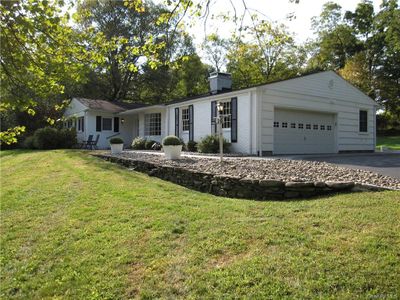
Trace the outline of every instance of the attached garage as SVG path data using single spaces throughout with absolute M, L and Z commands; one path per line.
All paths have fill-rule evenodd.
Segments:
M 260 127 L 261 127 L 260 140 L 261 155 L 324 154 L 343 153 L 356 151 L 361 152 L 373 152 L 375 148 L 375 121 L 376 103 L 371 99 L 334 72 L 328 71 L 287 80 L 268 84 L 261 88 Z
M 303 154 L 326 153 L 335 153 L 335 114 L 307 111 L 275 108 L 274 131 L 274 154 Z

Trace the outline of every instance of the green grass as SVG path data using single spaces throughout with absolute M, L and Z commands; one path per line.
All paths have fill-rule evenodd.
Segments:
M 400 192 L 390 192 L 345 194 L 311 200 L 262 202 L 223 198 L 197 192 L 101 161 L 79 151 L 10 151 L 1 153 L 1 272 L 0 299 L 54 298 L 58 299 L 185 298 L 211 299 L 232 298 L 265 299 L 308 299 L 312 298 L 363 299 L 394 299 L 400 297 Z
M 383 146 L 383 147 L 394 150 L 400 150 L 400 136 L 378 136 L 377 139 L 377 147 Z

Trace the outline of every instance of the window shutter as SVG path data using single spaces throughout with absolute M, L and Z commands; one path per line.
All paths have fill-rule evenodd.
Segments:
M 81 118 L 78 118 L 78 131 L 81 131 Z
M 359 113 L 359 131 L 362 132 L 367 132 L 368 130 L 368 112 L 364 110 L 360 110 Z
M 100 116 L 96 116 L 96 130 L 97 132 L 101 132 L 102 130 L 102 117 Z
M 217 114 L 217 105 L 216 101 L 212 101 L 211 104 L 211 132 L 212 134 L 216 134 L 217 132 L 216 120 Z
M 193 105 L 189 105 L 189 140 L 192 141 L 194 140 L 194 110 Z
M 175 136 L 179 137 L 179 108 L 175 108 Z
M 82 132 L 84 132 L 85 127 L 84 124 L 85 118 L 83 117 L 80 119 L 82 120 L 81 123 Z
M 235 98 L 231 98 L 231 142 L 237 142 L 237 97 L 233 97 Z
M 119 132 L 119 117 L 114 117 L 114 132 Z

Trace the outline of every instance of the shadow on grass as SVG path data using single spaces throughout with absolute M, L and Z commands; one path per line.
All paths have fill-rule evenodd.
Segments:
M 17 156 L 23 154 L 39 152 L 47 151 L 45 150 L 40 150 L 22 149 L 14 149 L 12 150 L 1 150 L 0 153 L 0 158 L 6 157 L 9 156 Z

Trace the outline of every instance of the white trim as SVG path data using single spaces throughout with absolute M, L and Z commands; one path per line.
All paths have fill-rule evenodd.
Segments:
M 146 110 L 161 109 L 159 108 L 166 109 L 166 105 L 164 105 L 158 104 L 160 105 L 155 105 L 147 106 L 139 108 L 127 110 L 122 112 L 118 113 L 120 115 L 124 115 L 135 114 L 141 112 L 145 112 Z

